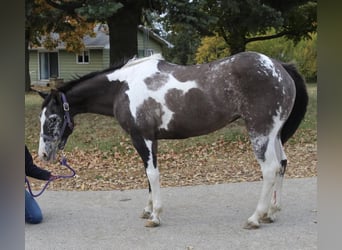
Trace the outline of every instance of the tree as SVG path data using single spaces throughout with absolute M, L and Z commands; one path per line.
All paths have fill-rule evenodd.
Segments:
M 84 18 L 89 21 L 97 21 L 107 23 L 109 31 L 110 55 L 110 64 L 118 63 L 132 57 L 137 54 L 137 37 L 138 25 L 141 24 L 143 12 L 145 8 L 156 9 L 156 10 L 160 9 L 160 4 L 158 0 L 138 0 L 140 1 L 132 0 L 102 0 L 99 4 L 99 0 L 45 0 L 49 5 L 55 8 L 66 12 L 72 15 L 77 15 Z
M 186 23 L 191 25 L 197 29 L 203 35 L 207 35 L 216 33 L 223 38 L 229 47 L 232 54 L 244 51 L 248 43 L 255 41 L 271 39 L 284 36 L 295 41 L 299 41 L 303 37 L 309 38 L 311 33 L 317 30 L 317 1 L 299 0 L 278 1 L 270 0 L 232 0 L 228 1 L 212 0 L 194 0 L 190 2 L 186 2 L 179 0 L 168 0 L 169 5 L 166 17 L 170 23 Z M 265 35 L 272 27 L 276 33 L 269 35 Z
M 68 51 L 75 52 L 81 51 L 84 47 L 82 39 L 85 35 L 95 35 L 94 30 L 93 32 L 94 23 L 87 22 L 77 15 L 71 15 L 63 11 L 54 8 L 46 4 L 45 0 L 26 0 L 25 5 L 26 20 L 25 25 L 25 72 L 26 76 L 25 87 L 25 91 L 30 91 L 29 58 L 29 46 L 44 46 L 45 48 L 52 49 L 56 47 L 62 40 L 65 44 Z M 59 33 L 58 37 L 52 33 Z
M 290 40 L 285 37 L 281 37 L 273 39 L 256 41 L 247 44 L 246 49 L 248 51 L 256 51 L 267 55 L 278 60 L 285 62 L 291 62 L 295 63 L 299 70 L 305 77 L 308 82 L 315 82 L 317 79 L 317 33 L 313 33 L 309 35 L 313 38 L 311 39 L 307 39 L 303 38 L 297 42 Z M 203 63 L 212 61 L 227 56 L 229 49 L 223 38 L 216 35 L 202 38 L 201 43 L 196 52 L 196 63 Z M 274 31 L 270 31 L 265 35 L 270 35 L 274 33 Z
M 185 65 L 188 64 L 195 64 L 195 53 L 198 47 L 200 42 L 200 38 L 198 32 L 190 26 L 179 25 L 179 26 L 174 28 L 173 32 L 168 35 L 166 39 L 174 45 L 172 48 L 169 48 L 163 53 L 166 60 L 173 62 L 173 63 Z

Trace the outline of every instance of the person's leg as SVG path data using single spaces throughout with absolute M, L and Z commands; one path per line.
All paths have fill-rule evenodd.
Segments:
M 25 190 L 25 220 L 27 223 L 36 224 L 40 223 L 42 220 L 43 219 L 41 210 L 38 204 L 35 200 L 27 190 Z

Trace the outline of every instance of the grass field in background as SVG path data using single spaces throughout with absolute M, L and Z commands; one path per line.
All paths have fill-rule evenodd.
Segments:
M 66 146 L 65 150 L 69 151 L 73 148 L 78 148 L 87 151 L 87 150 L 116 151 L 131 153 L 135 153 L 128 136 L 120 127 L 114 118 L 92 114 L 81 114 L 75 117 L 75 128 L 73 133 L 70 137 Z M 190 138 L 185 140 L 164 140 L 160 142 L 159 151 L 167 151 L 170 147 L 175 152 L 180 151 L 187 147 L 199 144 L 202 145 L 210 143 L 214 143 L 220 140 L 234 141 L 238 140 L 243 142 L 249 140 L 244 126 L 242 121 L 240 120 L 213 133 L 203 136 Z M 36 151 L 38 147 L 40 128 L 39 116 L 41 109 L 42 98 L 37 93 L 27 93 L 25 96 L 25 142 L 29 149 Z M 317 137 L 317 84 L 308 84 L 309 99 L 309 103 L 306 116 L 295 136 L 290 139 L 289 143 L 296 143 L 298 140 L 308 142 L 316 143 Z

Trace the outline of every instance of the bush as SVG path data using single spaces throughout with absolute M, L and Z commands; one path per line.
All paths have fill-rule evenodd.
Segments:
M 300 72 L 305 76 L 306 80 L 311 82 L 315 82 L 317 78 L 317 32 L 311 35 L 312 39 L 302 39 L 296 44 L 291 40 L 289 40 L 284 37 L 268 40 L 263 41 L 259 41 L 248 44 L 246 50 L 251 51 L 257 51 L 265 54 L 273 58 L 286 62 L 292 62 L 296 64 Z

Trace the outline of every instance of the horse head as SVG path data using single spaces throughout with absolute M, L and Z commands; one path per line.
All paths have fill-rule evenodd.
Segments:
M 69 105 L 66 99 L 65 94 L 57 90 L 52 90 L 48 93 L 39 92 L 40 96 L 44 99 L 42 106 L 42 110 L 40 116 L 41 129 L 40 134 L 39 148 L 38 153 L 40 158 L 46 161 L 55 161 L 58 150 L 62 150 L 66 143 L 68 138 L 73 130 L 73 121 L 71 116 L 69 112 Z

